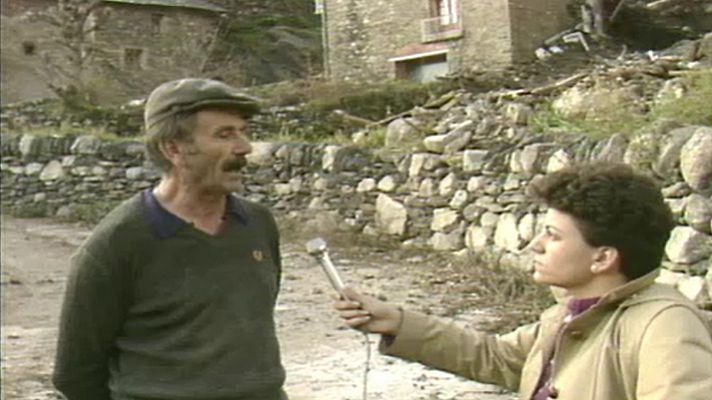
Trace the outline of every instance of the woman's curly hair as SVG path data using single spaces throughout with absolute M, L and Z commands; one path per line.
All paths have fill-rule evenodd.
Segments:
M 592 246 L 608 246 L 616 248 L 621 256 L 621 270 L 628 280 L 637 278 L 659 267 L 664 253 L 664 248 L 674 224 L 672 214 L 655 182 L 650 178 L 634 171 L 630 166 L 618 163 L 593 162 L 571 166 L 545 176 L 532 182 L 528 188 L 528 194 L 549 207 L 573 216 L 579 229 L 587 243 Z

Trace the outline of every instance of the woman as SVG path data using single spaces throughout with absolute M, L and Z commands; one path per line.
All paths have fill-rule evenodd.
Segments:
M 382 334 L 381 352 L 455 373 L 477 381 L 496 384 L 519 392 L 521 399 L 630 400 L 661 400 L 666 399 L 707 400 L 712 396 L 712 328 L 694 305 L 672 288 L 654 282 L 673 223 L 671 214 L 654 182 L 623 164 L 590 163 L 566 168 L 534 181 L 529 188 L 530 195 L 548 207 L 542 231 L 528 247 L 534 254 L 534 281 L 562 289 L 565 295 L 564 301 L 545 311 L 537 323 L 523 326 L 504 336 L 464 329 L 428 316 L 405 310 L 347 288 L 335 307 L 348 325 L 359 330 Z

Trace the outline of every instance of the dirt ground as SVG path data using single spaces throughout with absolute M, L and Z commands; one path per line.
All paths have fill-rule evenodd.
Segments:
M 47 219 L 17 219 L 3 216 L 1 221 L 2 357 L 2 400 L 42 400 L 57 399 L 50 382 L 58 318 L 70 255 L 89 233 L 88 229 L 77 225 L 63 224 Z M 364 335 L 343 326 L 331 308 L 332 292 L 319 266 L 303 251 L 306 239 L 283 242 L 284 276 L 277 312 L 278 331 L 287 375 L 286 388 L 291 400 L 363 400 L 363 380 L 367 350 Z M 333 260 L 342 270 L 346 281 L 372 294 L 386 297 L 411 309 L 437 313 L 444 308 L 442 294 L 426 292 L 417 282 L 424 275 L 433 273 L 425 258 L 418 256 L 407 257 L 382 250 L 363 248 L 340 248 L 336 246 L 330 250 Z M 367 400 L 397 399 L 402 400 L 507 400 L 515 398 L 492 386 L 475 383 L 446 373 L 378 354 L 376 350 L 378 337 L 370 336 L 371 354 L 367 385 Z M 473 315 L 455 315 L 455 320 L 464 325 L 472 324 Z

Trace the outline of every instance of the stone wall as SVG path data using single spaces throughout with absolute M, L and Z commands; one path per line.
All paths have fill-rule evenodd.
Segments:
M 703 126 L 663 127 L 652 143 L 646 135 L 630 140 L 617 134 L 603 141 L 574 136 L 558 139 L 526 132 L 520 125 L 530 110 L 525 104 L 502 103 L 497 118 L 490 113 L 493 105 L 478 101 L 461 101 L 437 111 L 423 110 L 406 119 L 394 120 L 388 128 L 388 148 L 369 150 L 354 146 L 256 142 L 247 168 L 244 196 L 270 206 L 280 214 L 296 216 L 321 229 L 346 229 L 368 235 L 382 235 L 397 238 L 406 246 L 421 246 L 462 255 L 472 252 L 490 252 L 515 265 L 526 265 L 528 256 L 519 253 L 540 227 L 542 209 L 526 199 L 523 188 L 535 177 L 580 160 L 624 161 L 651 172 L 664 184 L 663 193 L 678 222 L 667 245 L 662 280 L 675 286 L 698 303 L 709 306 L 712 271 L 712 128 Z M 69 215 L 76 206 L 111 200 L 118 201 L 155 184 L 159 176 L 144 163 L 143 146 L 139 141 L 107 142 L 92 136 L 69 137 L 3 136 L 0 187 L 4 207 L 30 206 L 47 210 L 50 214 Z M 407 138 L 417 124 L 432 117 L 437 112 L 436 134 L 413 141 L 409 149 Z
M 102 48 L 108 62 L 131 69 L 136 68 L 125 65 L 124 50 L 128 48 L 140 49 L 144 52 L 139 70 L 147 70 L 160 71 L 163 75 L 161 81 L 188 73 L 193 73 L 199 70 L 206 57 L 211 42 L 217 29 L 218 14 L 208 11 L 177 7 L 138 6 L 127 4 L 113 3 L 96 11 L 98 28 L 93 37 L 96 46 Z

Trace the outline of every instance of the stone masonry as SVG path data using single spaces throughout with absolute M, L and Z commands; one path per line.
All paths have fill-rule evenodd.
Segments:
M 418 150 L 386 148 L 370 150 L 351 145 L 256 142 L 246 173 L 244 196 L 274 208 L 279 214 L 296 216 L 321 229 L 341 229 L 399 239 L 406 246 L 421 246 L 460 255 L 484 252 L 498 256 L 501 262 L 524 268 L 528 256 L 519 253 L 539 229 L 543 209 L 527 200 L 523 189 L 535 177 L 580 160 L 623 161 L 638 166 L 644 160 L 664 184 L 663 193 L 678 222 L 667 245 L 661 280 L 675 286 L 702 306 L 710 307 L 712 271 L 712 126 L 686 126 L 667 129 L 652 153 L 641 138 L 630 141 L 618 135 L 605 139 L 574 138 L 560 142 L 522 131 L 516 125 L 529 112 L 526 105 L 512 103 L 501 106 L 510 125 L 495 123 L 486 116 L 487 104 L 463 101 L 466 106 L 450 106 L 435 129 L 436 134 L 426 137 Z M 104 141 L 93 136 L 63 137 L 24 135 L 3 135 L 0 167 L 2 204 L 7 208 L 35 208 L 52 215 L 70 215 L 81 205 L 120 201 L 156 183 L 159 177 L 145 162 L 140 140 Z M 389 126 L 390 142 L 395 146 L 406 125 L 398 119 Z
M 450 72 L 472 68 L 497 69 L 519 62 L 532 59 L 536 48 L 546 39 L 571 25 L 566 10 L 567 0 L 483 0 L 473 1 L 447 0 L 456 9 L 454 23 L 447 19 L 448 24 L 443 35 L 436 33 L 445 19 L 438 19 L 439 2 L 435 0 L 325 0 L 325 10 L 328 62 L 332 79 L 383 80 L 397 77 L 397 66 L 393 60 L 406 58 L 409 62 L 416 62 L 422 54 L 445 53 Z M 430 30 L 422 28 L 426 24 L 436 31 L 435 35 L 426 34 Z

